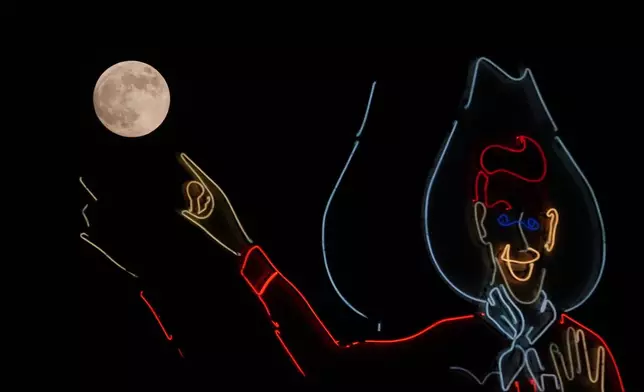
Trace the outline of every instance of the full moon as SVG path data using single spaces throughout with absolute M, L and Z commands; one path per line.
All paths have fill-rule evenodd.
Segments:
M 103 125 L 113 133 L 126 137 L 139 137 L 144 136 L 152 132 L 160 126 L 168 114 L 170 103 L 170 94 L 168 86 L 164 78 L 156 69 L 149 65 L 138 61 L 125 61 L 116 64 L 107 69 L 99 78 L 95 86 L 93 97 L 94 108 L 97 116 Z

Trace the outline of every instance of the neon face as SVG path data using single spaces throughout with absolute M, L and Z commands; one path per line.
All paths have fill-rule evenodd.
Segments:
M 511 178 L 513 186 L 517 187 L 541 183 L 547 174 L 547 161 L 543 150 L 537 141 L 526 136 L 518 136 L 514 139 L 520 148 L 514 148 L 498 144 L 489 145 L 483 149 L 479 158 L 480 169 L 475 179 L 474 214 L 480 241 L 488 247 L 494 269 L 500 271 L 502 278 L 510 293 L 518 302 L 527 304 L 532 303 L 537 299 L 545 278 L 546 268 L 537 268 L 543 252 L 551 253 L 554 248 L 559 218 L 558 212 L 554 207 L 538 213 L 544 219 L 541 223 L 534 216 L 526 216 L 515 200 L 511 203 L 508 199 L 490 200 L 490 184 Z M 498 150 L 516 154 L 524 153 L 529 145 L 539 153 L 541 171 L 537 175 L 527 176 L 505 168 L 496 168 L 492 171 L 487 163 L 487 154 L 491 151 Z M 487 227 L 486 217 L 490 212 L 499 210 L 494 227 Z M 539 271 L 535 280 L 535 270 Z M 543 237 L 547 238 L 544 244 Z

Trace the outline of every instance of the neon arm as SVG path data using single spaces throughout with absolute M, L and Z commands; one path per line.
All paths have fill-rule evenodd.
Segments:
M 369 318 L 365 314 L 356 309 L 341 293 L 335 283 L 329 268 L 326 252 L 326 222 L 328 211 L 335 194 L 350 163 L 359 145 L 359 140 L 355 140 L 354 146 L 344 167 L 334 187 L 328 200 L 323 214 L 322 223 L 322 252 L 325 268 L 330 281 L 337 294 L 344 303 L 352 310 L 356 313 L 365 318 Z M 363 130 L 367 120 L 376 84 L 376 82 L 372 82 L 371 91 L 362 123 L 356 137 L 359 138 Z

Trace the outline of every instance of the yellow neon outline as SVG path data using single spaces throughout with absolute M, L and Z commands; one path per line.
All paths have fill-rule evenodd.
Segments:
M 501 254 L 500 259 L 505 262 L 508 269 L 513 278 L 521 282 L 525 282 L 529 280 L 532 276 L 534 268 L 534 264 L 541 256 L 539 252 L 533 248 L 528 247 L 527 251 L 532 251 L 537 255 L 530 260 L 524 261 L 515 260 L 510 258 L 510 244 L 506 244 Z M 512 268 L 512 264 L 528 265 L 529 270 L 525 278 L 521 278 L 516 275 Z
M 222 189 L 197 165 L 184 153 L 180 153 L 180 158 L 187 168 L 198 181 L 192 181 L 187 184 L 188 185 L 195 182 L 203 188 L 204 192 L 207 192 L 211 200 L 215 199 L 213 195 L 206 185 L 204 178 L 214 185 L 223 196 L 227 203 L 234 217 L 237 224 L 246 240 L 252 244 L 253 242 L 245 231 L 230 201 Z M 188 219 L 194 224 L 199 227 L 220 245 L 230 252 L 237 256 L 241 255 L 240 253 L 233 250 L 227 246 L 206 229 L 199 221 L 210 216 L 214 210 L 214 200 L 210 207 L 211 211 L 206 216 L 202 218 L 187 210 L 181 210 L 181 215 Z M 190 210 L 193 207 L 190 195 L 188 193 L 189 205 Z M 198 209 L 198 213 L 204 211 Z M 200 197 L 203 193 L 199 195 Z
M 544 247 L 547 252 L 551 252 L 555 245 L 556 232 L 558 227 L 559 217 L 558 210 L 554 208 L 550 208 L 546 213 L 546 216 L 550 219 L 549 223 L 548 238 Z
M 487 214 L 487 207 L 481 201 L 474 203 L 474 214 L 477 232 L 480 240 L 484 245 L 488 247 L 489 254 L 494 268 L 491 284 L 493 285 L 495 281 L 495 278 L 498 268 L 496 264 L 497 260 L 492 244 L 484 239 L 487 235 L 487 232 L 483 223 L 482 222 L 485 218 Z M 512 298 L 521 304 L 530 305 L 534 303 L 538 300 L 543 287 L 546 273 L 546 268 L 542 269 L 541 280 L 535 295 L 530 301 L 524 301 L 518 298 L 514 292 L 502 268 L 500 274 Z M 482 217 L 479 219 L 477 204 L 483 207 Z
M 88 219 L 86 215 L 85 216 L 85 211 L 88 207 L 88 204 L 87 204 L 83 207 L 82 212 L 82 214 L 86 222 L 88 228 L 89 226 L 90 228 L 90 224 Z
M 79 177 L 80 182 L 87 191 L 92 197 L 94 200 L 95 201 L 99 200 L 97 198 L 91 191 L 84 183 L 82 177 L 83 176 Z
M 600 345 L 596 350 L 595 370 L 593 374 L 589 352 L 586 341 L 586 333 L 581 329 L 576 329 L 572 327 L 568 327 L 566 331 L 565 343 L 568 362 L 564 357 L 559 347 L 556 343 L 550 343 L 549 348 L 550 355 L 561 386 L 561 392 L 564 392 L 564 385 L 560 367 L 563 371 L 565 378 L 569 381 L 573 381 L 577 375 L 581 375 L 583 371 L 582 366 L 582 360 L 579 348 L 579 342 L 582 346 L 585 365 L 587 373 L 586 375 L 589 381 L 594 384 L 600 383 L 600 391 L 604 392 L 605 386 L 605 363 L 606 351 L 604 347 Z M 575 358 L 573 358 L 572 345 L 574 344 Z
M 136 278 L 138 278 L 138 276 L 129 271 L 118 263 L 110 256 L 103 250 L 87 238 L 89 236 L 85 233 L 83 231 L 80 235 L 81 239 L 82 239 L 91 245 L 95 248 L 111 261 L 113 263 L 126 272 Z

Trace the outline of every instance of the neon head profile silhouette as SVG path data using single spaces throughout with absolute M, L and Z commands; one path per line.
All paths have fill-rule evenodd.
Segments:
M 494 363 L 492 373 L 478 374 L 466 365 L 454 364 L 453 369 L 468 376 L 484 389 L 505 391 L 522 387 L 537 390 L 583 390 L 588 385 L 603 391 L 624 391 L 623 384 L 613 356 L 601 337 L 568 315 L 591 297 L 602 277 L 605 261 L 605 231 L 598 203 L 590 184 L 559 136 L 559 132 L 531 71 L 527 68 L 514 77 L 487 58 L 480 58 L 472 62 L 462 105 L 429 175 L 422 207 L 423 228 L 428 256 L 437 272 L 454 292 L 479 308 L 478 318 L 499 338 L 498 349 L 486 356 L 481 354 L 482 361 Z M 577 377 L 566 378 L 562 370 L 574 365 L 563 360 L 563 346 L 587 355 L 588 362 L 579 361 Z

